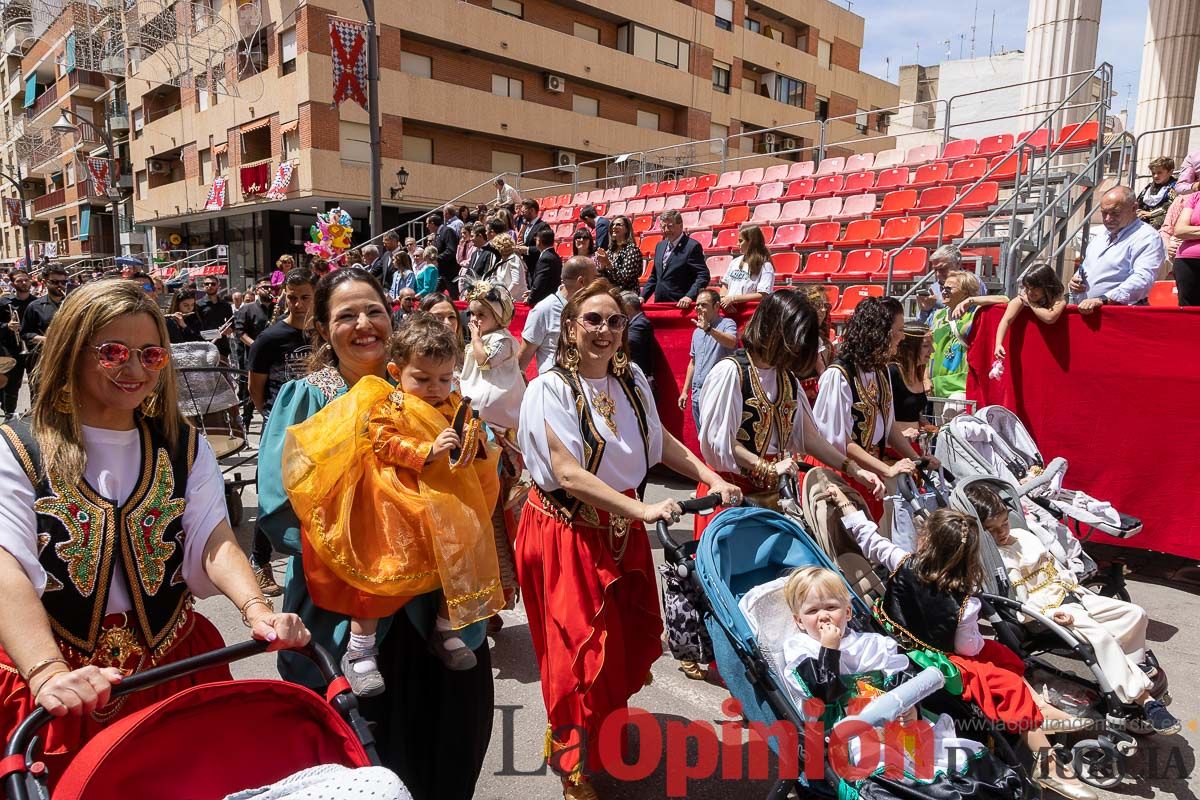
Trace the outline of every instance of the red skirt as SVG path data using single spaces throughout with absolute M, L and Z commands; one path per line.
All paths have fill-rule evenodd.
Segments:
M 534 489 L 522 514 L 515 547 L 516 565 L 541 679 L 541 686 L 548 717 L 547 748 L 552 768 L 576 783 L 585 771 L 603 771 L 603 756 L 598 745 L 601 726 L 609 714 L 626 708 L 630 697 L 644 686 L 651 667 L 663 652 L 661 619 L 653 562 L 645 527 L 640 521 L 632 521 L 622 543 L 610 530 L 608 513 L 597 512 L 598 520 L 565 522 L 551 508 L 540 491 Z
M 1002 644 L 993 640 L 985 640 L 983 648 L 976 656 L 948 655 L 960 672 L 964 686 L 963 699 L 975 703 L 990 720 L 1001 723 L 1016 731 L 1028 731 L 1041 725 L 1043 716 L 1028 686 L 1023 679 L 1024 663 L 1014 652 Z
M 212 668 L 131 694 L 89 714 L 55 718 L 41 733 L 43 755 L 38 757 L 49 767 L 50 788 L 52 792 L 68 763 L 89 739 L 113 722 L 194 685 L 233 679 L 227 666 Z M 130 673 L 170 663 L 223 647 L 224 642 L 216 628 L 204 616 L 189 610 L 185 614 L 174 645 L 152 665 L 144 656 L 133 655 L 123 663 L 114 664 Z M 6 741 L 19 724 L 37 708 L 24 679 L 17 672 L 7 653 L 0 647 L 0 731 Z M 126 620 L 125 614 L 107 616 L 101 627 L 105 630 L 122 628 Z M 63 647 L 64 655 L 74 668 L 84 666 L 69 647 Z
M 741 489 L 745 496 L 764 494 L 764 489 L 757 487 L 741 474 L 727 473 L 720 473 L 720 477 Z M 693 522 L 694 538 L 697 542 L 708 525 L 718 514 L 719 510 L 709 514 L 699 514 L 693 515 Z M 701 482 L 697 484 L 696 496 L 701 498 L 706 496 L 710 493 L 708 484 Z

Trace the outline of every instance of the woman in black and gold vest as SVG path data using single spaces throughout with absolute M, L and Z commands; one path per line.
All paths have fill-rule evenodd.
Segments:
M 845 457 L 820 434 L 798 376 L 812 370 L 818 357 L 820 337 L 818 312 L 806 298 L 791 290 L 781 290 L 763 297 L 741 336 L 743 349 L 714 366 L 705 381 L 700 400 L 700 448 L 706 462 L 728 480 L 757 496 L 759 505 L 777 504 L 779 476 L 798 472 L 798 460 L 807 455 L 837 468 Z M 883 485 L 871 471 L 850 467 L 848 473 L 874 493 L 882 495 Z M 695 517 L 696 536 L 701 533 L 709 518 Z
M 904 319 L 901 304 L 893 298 L 866 298 L 856 308 L 847 326 L 839 355 L 822 375 L 813 412 L 822 434 L 843 456 L 841 472 L 864 468 L 883 479 L 889 494 L 895 494 L 897 477 L 904 473 L 915 475 L 918 456 L 895 419 L 891 383 L 886 367 L 904 334 Z M 885 508 L 875 504 L 871 509 L 873 518 L 881 519 L 880 528 L 885 536 L 890 533 L 890 517 Z M 902 458 L 887 464 L 882 458 L 885 447 L 893 448 Z M 937 467 L 936 459 L 929 455 L 930 466 Z
M 522 515 L 515 545 L 518 574 L 539 670 L 549 723 L 546 742 L 551 766 L 563 776 L 565 798 L 596 798 L 587 773 L 604 770 L 605 759 L 622 756 L 598 747 L 600 726 L 609 715 L 620 710 L 647 679 L 651 665 L 662 654 L 662 626 L 653 563 L 644 523 L 679 519 L 680 505 L 672 500 L 646 504 L 635 495 L 648 470 L 660 461 L 681 474 L 705 482 L 728 503 L 740 503 L 740 491 L 715 475 L 661 425 L 646 377 L 628 358 L 627 320 L 618 290 L 600 279 L 574 294 L 564 307 L 555 367 L 530 383 L 522 404 L 518 438 L 535 486 Z
M 223 593 L 234 602 L 254 637 L 274 642 L 277 647 L 307 643 L 309 633 L 296 615 L 275 613 L 263 596 L 227 521 L 221 473 L 210 447 L 180 417 L 164 319 L 154 302 L 129 280 L 107 280 L 88 284 L 67 297 L 49 329 L 39 365 L 39 388 L 31 414 L 0 429 L 0 610 L 0 734 L 7 738 L 20 720 L 39 705 L 56 717 L 46 732 L 44 752 L 53 778 L 89 738 L 116 719 L 196 683 L 230 678 L 227 668 L 214 669 L 107 703 L 111 687 L 126 675 L 223 646 L 214 625 L 193 611 L 193 597 Z

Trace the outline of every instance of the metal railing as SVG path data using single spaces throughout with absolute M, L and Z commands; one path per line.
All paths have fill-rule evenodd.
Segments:
M 1136 190 L 1136 181 L 1138 177 L 1150 177 L 1137 175 L 1137 167 L 1138 155 L 1142 139 L 1153 134 L 1169 133 L 1200 128 L 1200 121 L 1190 123 L 1142 131 L 1134 137 L 1130 158 L 1130 167 L 1128 179 L 1129 188 Z

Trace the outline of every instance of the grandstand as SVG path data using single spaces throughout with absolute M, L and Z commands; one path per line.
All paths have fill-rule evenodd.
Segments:
M 657 214 L 667 209 L 680 210 L 686 231 L 704 245 L 713 281 L 719 280 L 736 251 L 738 229 L 748 223 L 762 227 L 780 285 L 819 283 L 829 285 L 839 317 L 847 315 L 859 298 L 873 294 L 913 294 L 927 279 L 928 253 L 945 242 L 957 244 L 986 285 L 1012 292 L 1019 274 L 1034 260 L 1050 260 L 1065 275 L 1086 243 L 1090 214 L 1098 202 L 1097 190 L 1133 167 L 1134 137 L 1127 132 L 1114 132 L 1109 110 L 1112 68 L 1104 63 L 1094 70 L 1069 75 L 1073 88 L 1056 107 L 1032 117 L 1013 110 L 994 119 L 1011 121 L 1014 132 L 978 139 L 953 137 L 954 123 L 947 103 L 941 143 L 902 144 L 903 135 L 931 136 L 927 130 L 885 138 L 889 148 L 836 157 L 840 142 L 826 142 L 808 151 L 778 151 L 770 155 L 734 155 L 727 140 L 721 158 L 655 169 L 643 153 L 611 157 L 613 176 L 522 192 L 540 202 L 543 218 L 555 228 L 558 252 L 566 257 L 582 206 L 594 205 L 600 214 L 630 216 L 642 252 L 649 258 L 660 239 Z M 796 127 L 826 124 L 814 121 L 756 133 L 792 137 Z M 641 159 L 644 168 L 631 172 L 627 162 Z M 980 95 L 1012 88 L 1006 85 L 971 94 Z M 710 151 L 707 142 L 690 149 L 701 154 Z M 418 236 L 423 217 L 411 223 Z

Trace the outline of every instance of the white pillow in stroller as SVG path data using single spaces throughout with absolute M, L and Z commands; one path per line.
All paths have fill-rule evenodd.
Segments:
M 805 698 L 785 676 L 787 661 L 784 655 L 785 642 L 796 635 L 796 623 L 782 591 L 789 577 L 783 576 L 755 587 L 748 591 L 739 602 L 739 606 L 778 684 L 785 687 L 797 708 L 801 707 Z
M 362 800 L 369 797 L 378 800 L 412 800 L 411 794 L 396 775 L 385 767 L 370 767 L 352 768 L 336 764 L 326 764 L 309 768 L 286 777 L 270 785 L 228 795 L 223 800 Z

